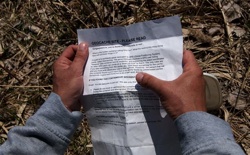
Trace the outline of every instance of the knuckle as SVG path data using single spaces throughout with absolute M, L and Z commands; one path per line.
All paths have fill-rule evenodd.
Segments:
M 85 52 L 79 51 L 76 53 L 76 57 L 84 58 L 85 56 Z
M 85 59 L 85 56 L 83 52 L 77 52 L 75 58 L 77 58 L 83 60 Z
M 58 59 L 53 63 L 52 67 L 53 69 L 57 68 L 58 64 Z
M 206 83 L 204 76 L 203 75 L 199 78 L 201 79 L 201 83 L 203 86 L 207 84 Z
M 65 48 L 64 52 L 67 51 L 72 51 L 76 52 L 77 47 L 75 46 L 77 45 L 69 45 L 69 46 Z
M 151 80 L 152 82 L 152 77 L 146 74 L 147 75 L 143 75 L 145 76 L 143 77 L 141 82 L 143 85 L 143 86 L 148 88 L 150 83 Z
M 199 65 L 197 65 L 197 68 L 196 66 L 194 70 L 193 70 L 196 76 L 200 77 L 203 76 L 203 71 Z
M 74 49 L 75 47 L 75 45 L 70 45 L 65 49 Z
M 197 74 L 199 77 L 203 76 L 203 72 L 201 68 L 198 68 L 197 70 Z

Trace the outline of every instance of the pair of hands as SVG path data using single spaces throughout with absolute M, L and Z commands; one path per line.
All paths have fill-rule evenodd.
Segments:
M 144 73 L 137 73 L 136 78 L 137 82 L 142 86 L 152 90 L 159 96 L 162 104 L 165 109 L 172 118 L 175 119 L 182 114 L 192 111 L 206 111 L 205 100 L 205 80 L 204 82 L 202 71 L 195 59 L 195 58 L 191 51 L 184 51 L 183 56 L 183 73 L 175 80 L 171 81 L 167 81 L 161 80 L 151 75 Z M 82 43 L 79 45 L 72 45 L 67 48 L 57 60 L 54 64 L 53 69 L 54 73 L 53 80 L 53 91 L 60 96 L 62 101 L 66 108 L 70 111 L 75 111 L 80 110 L 81 105 L 79 99 L 82 94 L 83 90 L 83 75 L 84 67 L 88 57 L 88 48 L 87 44 Z

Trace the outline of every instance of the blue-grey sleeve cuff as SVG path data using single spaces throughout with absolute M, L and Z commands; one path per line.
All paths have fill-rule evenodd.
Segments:
M 66 109 L 61 100 L 60 96 L 55 93 L 52 92 L 46 101 L 32 117 L 33 120 L 36 119 L 46 128 L 65 141 L 69 141 L 69 140 L 72 136 L 80 123 L 83 117 L 83 114 L 79 111 L 75 111 L 71 112 Z
M 228 123 L 221 119 L 205 112 L 188 112 L 178 117 L 175 121 L 179 135 L 180 143 L 182 150 L 182 154 L 188 154 L 211 153 L 217 153 L 224 150 L 225 151 L 236 151 L 237 153 L 244 154 L 241 149 L 235 141 L 232 133 L 231 128 Z M 235 150 L 229 150 L 233 148 Z

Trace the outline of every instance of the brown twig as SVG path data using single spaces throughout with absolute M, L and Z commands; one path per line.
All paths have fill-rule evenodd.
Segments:
M 102 25 L 102 26 L 106 26 L 106 24 L 104 24 L 104 23 L 96 8 L 95 4 L 91 1 L 93 0 L 89 0 L 89 2 L 91 6 L 95 12 L 98 18 Z
M 153 14 L 151 8 L 151 0 L 147 0 L 147 6 L 149 10 L 150 14 L 150 19 L 153 19 Z
M 229 22 L 228 22 L 227 18 L 223 9 L 222 2 L 222 0 L 219 0 L 219 5 L 224 21 L 226 30 L 228 37 L 228 42 L 230 47 L 233 42 L 233 38 L 232 35 L 231 31 L 232 33 L 230 26 Z
M 1 68 L 14 78 L 20 83 L 23 82 L 18 78 L 17 77 L 17 76 L 11 72 L 11 71 L 4 67 L 5 66 L 0 65 Z

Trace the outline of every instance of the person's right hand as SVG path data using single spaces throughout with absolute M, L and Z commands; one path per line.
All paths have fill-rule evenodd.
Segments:
M 203 73 L 191 51 L 184 51 L 183 56 L 183 65 L 184 63 L 183 73 L 175 80 L 171 81 L 167 81 L 161 80 L 153 76 L 146 73 L 137 73 L 136 78 L 137 82 L 143 87 L 148 88 L 154 91 L 160 98 L 162 105 L 170 116 L 174 119 L 183 114 L 187 112 L 194 111 L 206 111 L 206 106 L 205 85 L 205 81 L 203 77 Z

